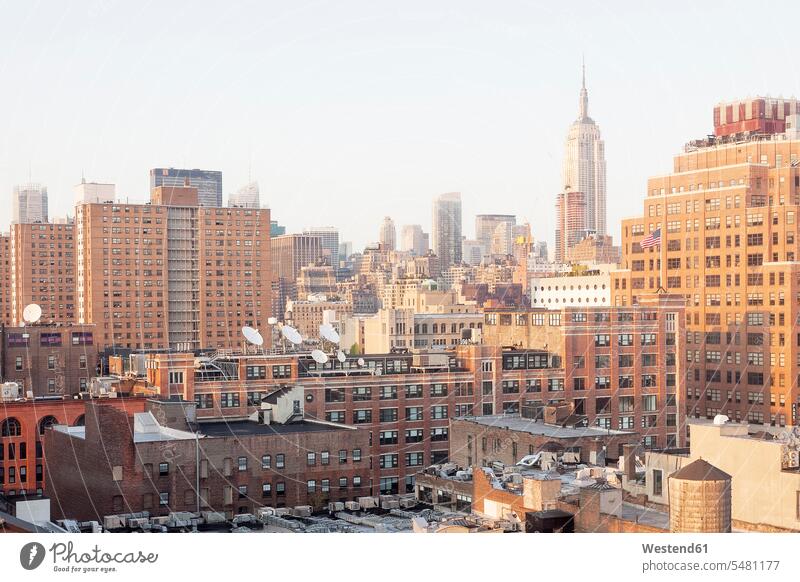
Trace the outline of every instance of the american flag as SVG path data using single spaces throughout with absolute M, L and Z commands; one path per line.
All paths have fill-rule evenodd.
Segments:
M 640 242 L 640 247 L 643 249 L 653 247 L 661 244 L 661 240 L 661 230 L 662 229 L 658 228 Z

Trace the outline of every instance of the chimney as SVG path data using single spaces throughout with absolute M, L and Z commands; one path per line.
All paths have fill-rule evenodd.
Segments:
M 631 481 L 635 481 L 636 477 L 636 469 L 635 456 L 637 445 L 635 444 L 623 444 L 623 465 L 624 477 Z

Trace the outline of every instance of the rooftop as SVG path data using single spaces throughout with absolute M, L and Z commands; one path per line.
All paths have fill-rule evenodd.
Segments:
M 200 423 L 198 428 L 201 433 L 209 437 L 242 436 L 273 435 L 284 434 L 348 430 L 349 427 L 304 420 L 285 424 L 265 424 L 247 420 L 238 420 L 236 421 L 220 421 Z
M 513 431 L 524 432 L 534 435 L 558 439 L 566 439 L 600 437 L 635 434 L 633 432 L 608 429 L 601 429 L 593 427 L 583 427 L 579 428 L 565 427 L 547 424 L 543 422 L 512 415 L 493 415 L 491 416 L 463 417 L 456 419 L 475 423 L 484 426 L 507 429 Z

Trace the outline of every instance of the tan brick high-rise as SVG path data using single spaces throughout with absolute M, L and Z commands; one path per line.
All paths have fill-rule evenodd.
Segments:
M 97 324 L 96 339 L 102 345 L 129 348 L 175 348 L 185 350 L 204 348 L 231 348 L 241 345 L 241 326 L 248 325 L 266 328 L 270 310 L 269 209 L 198 207 L 196 188 L 155 188 L 152 204 L 83 203 L 76 208 L 76 228 L 78 304 L 78 321 Z
M 800 137 L 797 132 L 797 102 L 768 100 L 770 118 L 781 120 L 776 124 L 753 122 L 747 118 L 762 115 L 764 99 L 723 106 L 728 113 L 720 120 L 719 107 L 715 114 L 715 137 L 688 143 L 684 152 L 675 157 L 673 173 L 649 179 L 643 217 L 622 221 L 623 267 L 630 269 L 630 280 L 614 287 L 615 303 L 624 303 L 662 287 L 672 293 L 682 293 L 687 300 L 686 319 L 687 409 L 690 416 L 711 418 L 721 412 L 732 419 L 780 426 L 797 423 L 799 338 L 794 327 L 800 315 L 798 244 L 798 206 L 800 194 Z M 639 242 L 660 227 L 662 244 L 642 250 Z M 729 129 L 734 120 L 739 133 L 731 133 Z M 769 133 L 771 127 L 787 133 Z M 754 132 L 743 131 L 752 124 Z
M 71 223 L 13 223 L 11 227 L 9 252 L 10 258 L 10 279 L 3 282 L 10 285 L 10 325 L 20 325 L 24 322 L 23 311 L 28 304 L 38 303 L 42 309 L 41 323 L 72 323 L 76 321 L 76 257 L 74 245 L 75 224 Z

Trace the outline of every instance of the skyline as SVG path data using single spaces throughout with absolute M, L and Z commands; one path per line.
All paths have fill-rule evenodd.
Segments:
M 532 222 L 533 237 L 553 245 L 555 195 L 560 191 L 564 136 L 575 117 L 582 52 L 586 57 L 593 118 L 602 126 L 608 170 L 608 231 L 618 242 L 620 219 L 628 215 L 627 208 L 645 193 L 647 177 L 666 173 L 683 144 L 711 130 L 711 111 L 716 102 L 758 94 L 787 95 L 797 91 L 797 79 L 786 75 L 778 59 L 762 59 L 763 51 L 779 54 L 789 49 L 779 29 L 758 54 L 729 34 L 715 41 L 720 66 L 697 66 L 692 58 L 710 20 L 718 27 L 744 27 L 744 15 L 681 3 L 658 14 L 664 29 L 652 30 L 649 9 L 631 3 L 615 11 L 598 7 L 544 8 L 515 4 L 501 16 L 476 4 L 429 7 L 415 4 L 389 9 L 357 2 L 338 7 L 316 2 L 290 9 L 244 4 L 254 15 L 244 27 L 203 3 L 172 12 L 185 24 L 176 30 L 169 15 L 154 23 L 133 7 L 84 4 L 65 7 L 43 4 L 36 7 L 12 7 L 0 30 L 5 57 L 0 60 L 0 77 L 11 90 L 0 96 L 0 105 L 6 113 L 0 150 L 0 229 L 8 229 L 12 187 L 31 178 L 49 187 L 51 217 L 72 213 L 72 188 L 84 174 L 89 181 L 116 182 L 119 200 L 145 201 L 150 168 L 166 166 L 222 170 L 224 198 L 254 179 L 260 184 L 262 202 L 291 233 L 321 224 L 335 224 L 356 249 L 374 241 L 383 216 L 391 216 L 397 225 L 419 224 L 430 233 L 430 207 L 435 196 L 456 190 L 462 193 L 465 236 L 472 238 L 475 213 L 508 213 Z M 579 40 L 561 52 L 563 35 L 577 34 Z M 29 31 L 34 27 L 49 34 L 46 44 Z M 552 20 L 570 22 L 567 28 L 551 26 Z

